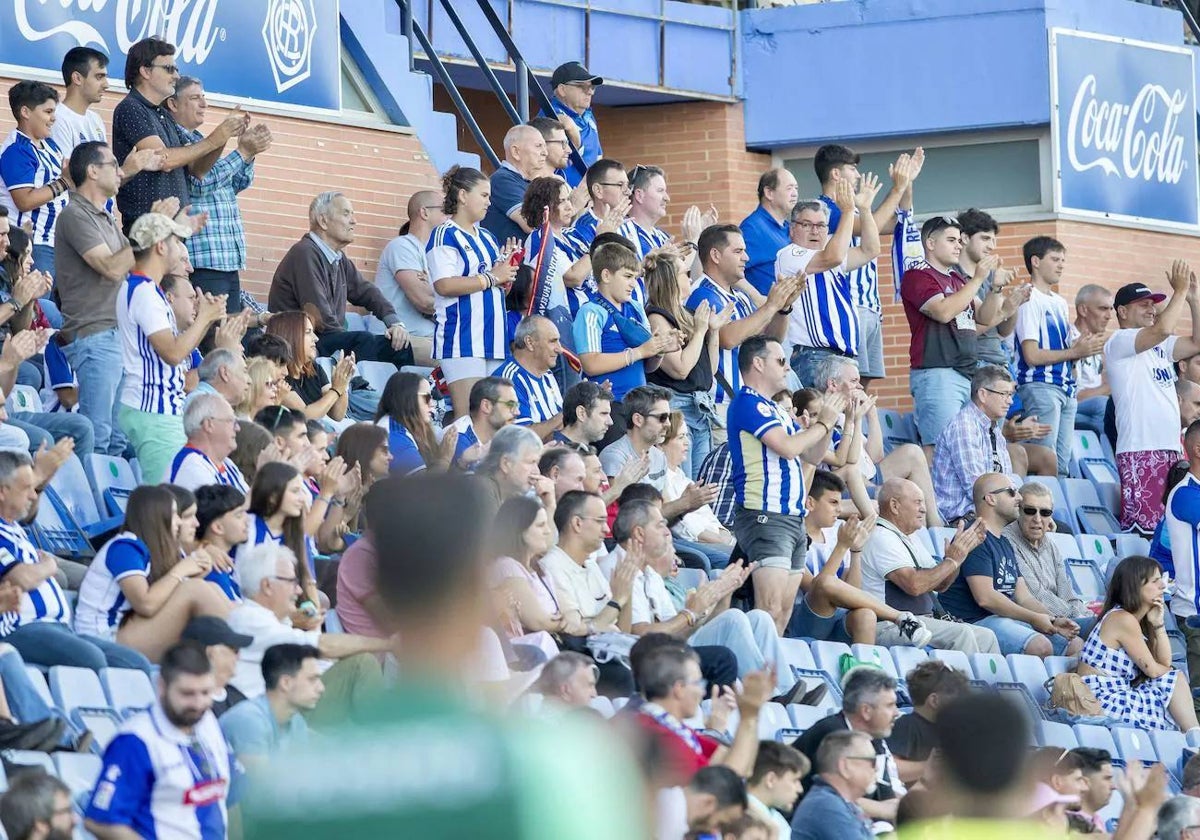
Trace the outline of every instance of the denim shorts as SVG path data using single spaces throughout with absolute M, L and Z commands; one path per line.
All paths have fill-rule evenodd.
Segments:
M 796 603 L 785 634 L 789 638 L 807 637 L 819 641 L 831 641 L 849 644 L 853 640 L 845 627 L 845 620 L 848 610 L 841 608 L 836 608 L 831 616 L 819 616 L 811 608 L 806 597 L 801 597 Z
M 807 536 L 803 517 L 739 508 L 735 511 L 733 532 L 749 562 L 757 562 L 762 568 L 776 568 L 798 573 L 803 572 L 807 545 Z
M 1030 625 L 1017 620 L 995 615 L 980 619 L 976 624 L 992 630 L 998 640 L 1000 651 L 1003 655 L 1024 653 L 1030 639 L 1041 634 Z M 1055 655 L 1062 655 L 1070 641 L 1057 634 L 1048 637 L 1050 641 Z

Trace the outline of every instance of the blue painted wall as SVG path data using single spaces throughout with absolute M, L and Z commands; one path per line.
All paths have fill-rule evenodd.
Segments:
M 776 148 L 835 140 L 988 130 L 1050 123 L 1048 28 L 1064 27 L 1175 45 L 1183 43 L 1180 13 L 1123 0 L 846 0 L 834 3 L 741 12 L 743 87 L 746 103 L 747 145 L 752 148 Z

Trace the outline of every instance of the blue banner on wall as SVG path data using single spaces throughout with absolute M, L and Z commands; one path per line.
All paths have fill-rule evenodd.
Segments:
M 59 73 L 63 54 L 74 45 L 92 46 L 110 56 L 110 73 L 116 81 L 122 79 L 126 53 L 132 44 L 153 34 L 174 44 L 181 73 L 201 78 L 209 92 L 284 105 L 340 111 L 341 78 L 338 0 L 6 0 L 0 3 L 0 61 L 18 75 L 26 68 Z
M 1051 30 L 1052 141 L 1056 152 L 1055 210 L 1129 221 L 1148 222 L 1195 229 L 1200 226 L 1200 187 L 1197 169 L 1197 116 L 1193 59 L 1190 50 L 1065 30 Z

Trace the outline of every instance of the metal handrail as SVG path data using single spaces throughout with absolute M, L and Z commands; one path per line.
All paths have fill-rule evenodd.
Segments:
M 514 124 L 526 122 L 528 117 L 523 117 L 513 105 L 488 62 L 467 30 L 458 13 L 454 8 L 451 0 L 441 0 L 442 5 L 450 21 L 457 31 L 494 92 L 505 108 Z

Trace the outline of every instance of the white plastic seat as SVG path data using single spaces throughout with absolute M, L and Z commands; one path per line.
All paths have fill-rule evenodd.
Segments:
M 970 656 L 971 662 L 976 678 L 990 684 L 1005 682 L 1011 683 L 1016 681 L 1013 676 L 1007 662 L 1002 655 L 990 653 L 975 653 Z
M 155 690 L 148 676 L 140 670 L 119 668 L 105 668 L 100 673 L 100 679 L 107 693 L 109 703 L 113 709 L 126 716 L 131 711 L 147 708 L 156 701 Z
M 68 666 L 53 666 L 50 670 L 49 678 L 50 690 L 58 706 L 69 714 L 77 708 L 111 708 L 109 698 L 105 693 L 99 677 L 94 671 L 84 668 Z
M 93 789 L 103 766 L 101 757 L 91 753 L 57 752 L 52 756 L 56 769 L 56 774 L 69 788 L 73 796 L 88 793 Z
M 1045 685 L 1048 675 L 1041 658 L 1025 654 L 1011 654 L 1006 658 L 1014 680 L 1026 686 L 1035 700 L 1040 705 L 1044 705 L 1049 698 Z
M 399 371 L 392 363 L 377 361 L 359 361 L 357 365 L 358 374 L 364 378 L 375 391 L 382 392 L 393 375 Z
M 85 455 L 84 465 L 89 474 L 95 493 L 96 504 L 102 516 L 123 516 L 130 492 L 138 486 L 138 482 L 130 464 L 124 458 L 97 454 Z
M 974 679 L 974 672 L 969 659 L 965 653 L 957 650 L 946 650 L 936 649 L 931 652 L 931 656 L 941 660 L 950 666 L 962 672 L 970 679 Z

